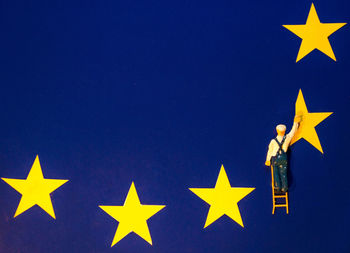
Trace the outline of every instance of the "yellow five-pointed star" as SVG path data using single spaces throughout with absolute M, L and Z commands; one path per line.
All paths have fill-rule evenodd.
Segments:
M 228 216 L 240 225 L 244 227 L 243 223 L 237 203 L 256 188 L 241 188 L 231 187 L 230 183 L 223 165 L 222 164 L 220 171 L 215 187 L 216 188 L 190 188 L 191 191 L 199 197 L 210 205 L 210 207 L 204 227 L 205 228 L 214 222 L 221 217 L 226 214 Z
M 145 205 L 141 204 L 135 187 L 134 182 L 132 182 L 127 196 L 123 206 L 98 206 L 102 209 L 112 217 L 119 222 L 114 238 L 112 242 L 111 247 L 113 246 L 130 233 L 133 232 L 137 234 L 142 238 L 152 245 L 152 241 L 151 237 L 147 223 L 147 220 L 158 212 L 166 206 L 164 205 Z
M 284 27 L 292 32 L 302 39 L 302 41 L 296 61 L 297 62 L 315 49 L 319 50 L 331 58 L 336 62 L 336 59 L 329 41 L 328 37 L 336 31 L 347 24 L 345 23 L 321 23 L 319 19 L 315 8 L 313 2 L 305 25 L 283 25 Z
M 322 113 L 309 113 L 301 90 L 300 89 L 295 106 L 295 111 L 297 115 L 302 115 L 302 120 L 298 130 L 291 141 L 291 145 L 299 140 L 303 138 L 316 148 L 323 154 L 323 150 L 318 137 L 315 127 L 321 122 L 325 119 L 332 114 L 332 112 Z
M 51 193 L 68 181 L 69 180 L 49 179 L 44 179 L 38 156 L 36 156 L 35 160 L 29 173 L 26 179 L 19 179 L 1 178 L 17 191 L 22 194 L 20 202 L 14 216 L 15 217 L 19 215 L 29 209 L 35 205 L 38 205 L 52 217 L 56 219 L 51 199 L 50 194 Z

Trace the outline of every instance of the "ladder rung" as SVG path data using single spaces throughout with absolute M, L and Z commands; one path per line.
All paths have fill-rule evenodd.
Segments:
M 287 204 L 275 204 L 275 207 L 287 207 Z
M 287 198 L 287 195 L 282 195 L 284 196 L 279 195 L 275 195 L 274 198 Z

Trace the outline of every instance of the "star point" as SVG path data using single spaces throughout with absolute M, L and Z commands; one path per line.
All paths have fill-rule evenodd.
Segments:
M 296 62 L 300 61 L 303 58 L 315 49 L 317 49 L 325 54 L 335 61 L 337 61 L 330 43 L 328 37 L 345 25 L 347 23 L 321 23 L 315 8 L 314 4 L 312 3 L 307 19 L 306 24 L 302 25 L 282 25 L 287 29 L 302 39 L 301 45 L 297 57 Z
M 20 202 L 17 208 L 15 213 L 14 218 L 21 214 L 32 207 L 36 205 L 40 207 L 46 212 L 53 218 L 56 219 L 56 218 L 51 199 L 50 194 L 58 188 L 67 182 L 69 180 L 53 179 L 48 179 L 44 178 L 40 163 L 38 155 L 35 160 L 29 173 L 26 179 L 20 179 L 2 178 L 3 182 L 4 181 L 22 195 Z
M 188 188 L 195 194 L 200 198 L 209 204 L 210 206 L 204 228 L 208 227 L 210 225 L 224 215 L 226 215 L 243 227 L 244 227 L 240 212 L 238 206 L 238 202 L 252 192 L 256 188 L 245 188 L 231 187 L 230 183 L 223 165 L 222 165 L 218 176 L 216 184 L 214 188 Z
M 332 112 L 320 113 L 310 113 L 307 108 L 303 94 L 300 88 L 295 107 L 295 111 L 297 115 L 302 115 L 302 120 L 298 130 L 291 141 L 291 145 L 303 138 L 323 154 L 323 150 L 316 131 L 315 128 L 316 126 L 332 114 Z
M 113 218 L 119 222 L 115 235 L 112 242 L 111 247 L 112 247 L 130 233 L 133 232 L 137 234 L 151 245 L 152 245 L 152 240 L 150 232 L 148 227 L 147 220 L 157 213 L 165 207 L 165 205 L 147 205 L 141 204 L 138 196 L 134 182 L 132 182 L 128 193 L 123 206 L 98 206 Z

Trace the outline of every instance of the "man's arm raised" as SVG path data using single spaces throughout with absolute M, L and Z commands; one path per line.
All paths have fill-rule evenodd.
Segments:
M 291 140 L 294 136 L 299 127 L 300 123 L 302 119 L 302 115 L 297 115 L 294 117 L 294 121 L 293 126 L 291 130 L 287 135 L 288 139 Z

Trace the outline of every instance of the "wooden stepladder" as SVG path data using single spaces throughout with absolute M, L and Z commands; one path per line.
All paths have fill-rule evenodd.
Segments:
M 271 165 L 271 169 L 272 187 L 272 195 L 273 205 L 272 214 L 274 214 L 276 207 L 284 207 L 286 208 L 286 212 L 287 214 L 289 213 L 288 198 L 288 192 L 283 193 L 279 194 L 275 194 L 274 187 L 274 179 L 273 172 L 273 168 Z M 281 201 L 277 201 L 281 199 L 283 200 Z M 284 203 L 283 201 L 284 198 Z

